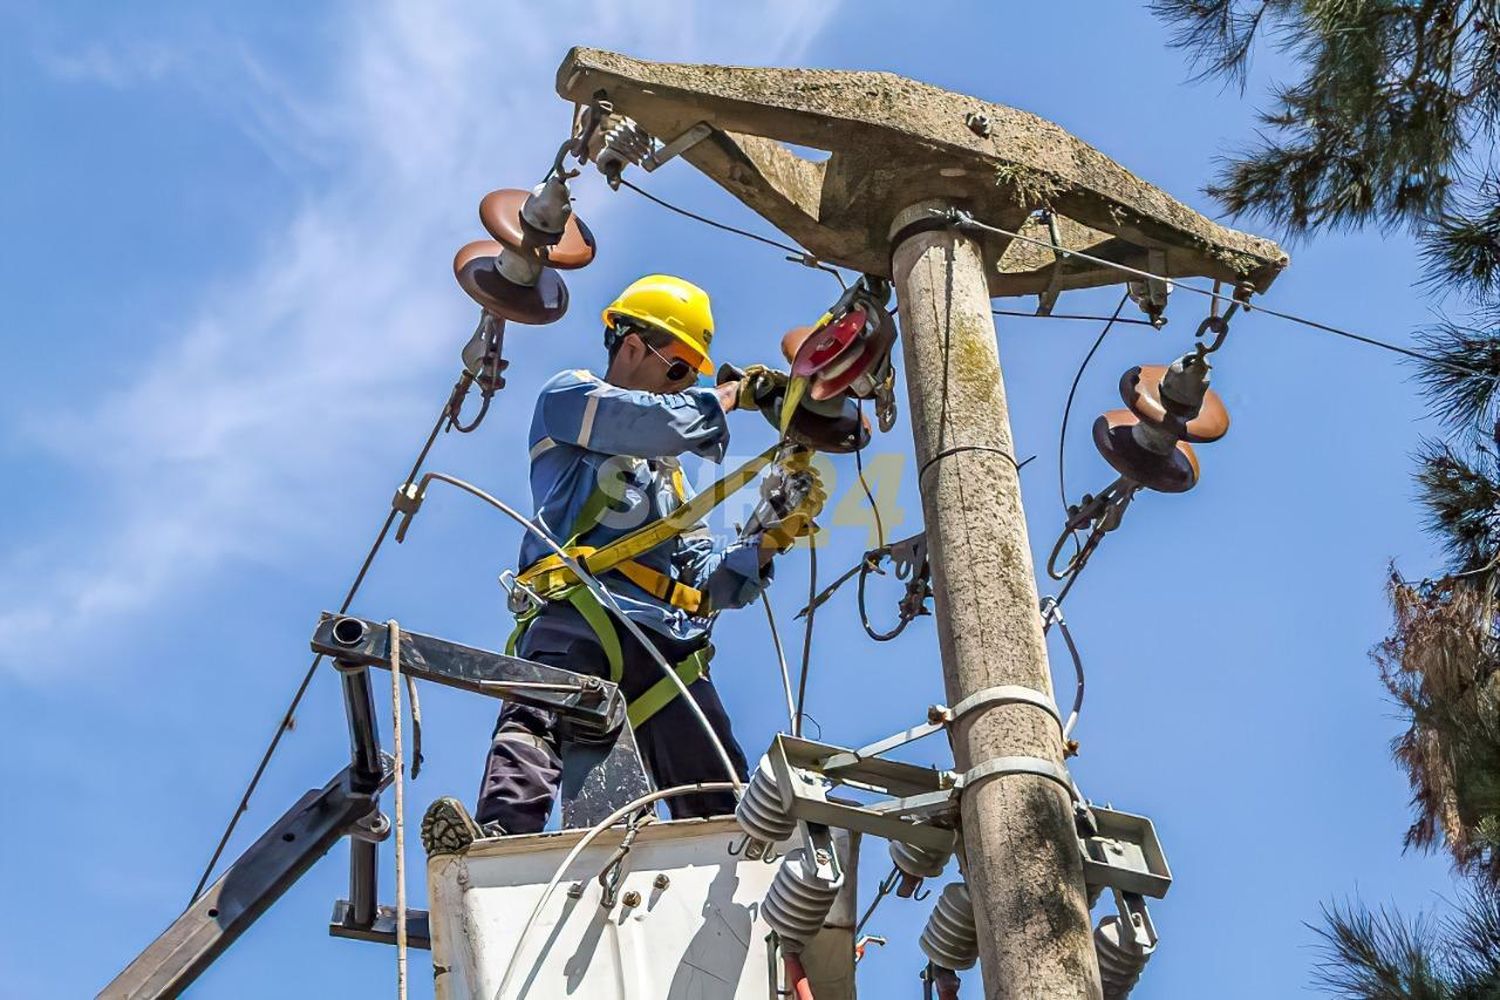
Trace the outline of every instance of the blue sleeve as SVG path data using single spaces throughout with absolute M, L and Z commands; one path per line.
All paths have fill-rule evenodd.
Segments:
M 706 594 L 712 609 L 718 610 L 741 607 L 755 600 L 773 578 L 773 565 L 769 562 L 761 565 L 759 537 L 737 541 L 723 547 L 717 546 L 706 530 L 701 528 L 681 536 L 672 561 L 680 579 Z
M 571 372 L 554 378 L 542 391 L 538 404 L 538 414 L 546 436 L 555 441 L 603 453 L 648 459 L 693 452 L 717 462 L 723 459 L 729 440 L 728 422 L 714 390 L 693 387 L 679 393 L 663 394 L 623 389 L 605 382 L 585 372 Z

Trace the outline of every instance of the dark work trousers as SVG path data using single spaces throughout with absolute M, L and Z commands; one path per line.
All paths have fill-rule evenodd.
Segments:
M 500 712 L 485 767 L 475 818 L 481 824 L 497 823 L 508 835 L 540 832 L 554 807 L 561 776 L 556 716 L 549 711 L 507 702 Z M 693 712 L 680 694 L 634 731 L 647 771 L 658 789 L 699 782 L 727 780 L 723 765 Z M 569 604 L 557 603 L 545 608 L 518 643 L 517 655 L 532 661 L 609 679 L 608 660 L 592 629 Z M 629 702 L 665 677 L 658 663 L 625 628 L 618 628 L 624 663 L 621 688 Z M 729 719 L 707 675 L 688 687 L 724 746 L 742 781 L 747 777 L 746 759 L 731 730 Z M 734 812 L 735 797 L 728 791 L 667 799 L 673 818 L 725 815 Z M 674 666 L 699 646 L 678 641 L 642 627 L 667 662 Z

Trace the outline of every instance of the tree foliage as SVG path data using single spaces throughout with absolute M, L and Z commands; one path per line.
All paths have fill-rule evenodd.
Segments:
M 1393 750 L 1411 780 L 1415 816 L 1406 844 L 1426 849 L 1444 843 L 1461 869 L 1500 882 L 1500 724 L 1497 720 L 1496 600 L 1500 581 L 1500 472 L 1496 440 L 1500 419 L 1500 177 L 1492 169 L 1500 114 L 1500 0 L 1156 0 L 1152 8 L 1173 30 L 1172 43 L 1186 51 L 1201 75 L 1244 88 L 1256 43 L 1264 38 L 1288 54 L 1296 79 L 1273 86 L 1254 142 L 1227 158 L 1209 190 L 1233 215 L 1258 217 L 1295 234 L 1369 225 L 1405 229 L 1420 242 L 1425 287 L 1436 296 L 1457 298 L 1457 310 L 1419 333 L 1426 358 L 1416 363 L 1423 394 L 1449 434 L 1422 447 L 1417 478 L 1419 502 L 1448 562 L 1440 580 L 1391 584 L 1394 631 L 1374 652 L 1382 677 L 1409 723 Z M 1396 952 L 1412 950 L 1391 924 L 1372 918 L 1358 937 Z M 1426 996 L 1425 992 L 1366 992 L 1356 996 Z
M 1322 959 L 1317 970 L 1318 983 L 1332 994 L 1352 1000 L 1497 1000 L 1500 996 L 1500 895 L 1493 886 L 1480 883 L 1458 900 L 1441 918 L 1420 916 L 1409 920 L 1384 908 L 1373 910 L 1354 904 L 1324 908 L 1325 925 L 1317 929 L 1322 939 Z

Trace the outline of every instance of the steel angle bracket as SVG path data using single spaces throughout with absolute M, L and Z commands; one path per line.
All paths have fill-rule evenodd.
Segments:
M 847 749 L 778 733 L 767 753 L 784 806 L 790 815 L 803 822 L 856 831 L 935 850 L 952 850 L 955 839 L 954 830 L 932 824 L 932 820 L 947 818 L 955 809 L 949 772 L 874 757 L 860 758 Z M 871 804 L 858 804 L 845 799 L 830 799 L 831 782 L 891 797 Z M 830 782 L 817 780 L 820 774 Z
M 575 726 L 602 733 L 618 730 L 625 722 L 625 704 L 615 685 L 601 679 L 536 662 L 463 645 L 402 628 L 401 633 L 401 670 L 405 676 L 557 712 Z M 323 612 L 310 644 L 314 651 L 342 663 L 390 670 L 389 631 L 385 623 Z
M 1096 806 L 1091 809 L 1097 824 L 1098 834 L 1081 839 L 1085 881 L 1091 895 L 1105 888 L 1157 898 L 1164 897 L 1172 881 L 1170 869 L 1150 818 Z

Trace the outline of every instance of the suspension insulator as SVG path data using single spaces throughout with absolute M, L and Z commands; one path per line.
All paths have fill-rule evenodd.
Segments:
M 787 852 L 761 908 L 761 915 L 780 938 L 782 948 L 789 953 L 798 953 L 821 929 L 843 883 L 843 874 L 831 880 L 819 874 L 816 866 L 802 847 Z
M 1143 946 L 1127 928 L 1119 916 L 1111 914 L 1102 919 L 1094 932 L 1094 941 L 1100 969 L 1104 1000 L 1126 1000 L 1155 949 L 1155 942 Z
M 568 294 L 566 286 L 558 274 L 549 268 L 541 268 L 530 286 L 506 278 L 499 265 L 505 249 L 495 240 L 480 240 L 465 244 L 454 257 L 454 273 L 459 284 L 470 297 L 495 317 L 525 324 L 539 325 L 552 322 L 564 316 L 568 305 Z
M 1194 351 L 1168 366 L 1155 365 L 1137 366 L 1127 371 L 1120 381 L 1120 393 L 1128 409 L 1113 410 L 1096 419 L 1092 435 L 1101 454 L 1121 476 L 1160 492 L 1184 492 L 1196 485 L 1200 474 L 1197 456 L 1189 442 L 1214 442 L 1227 433 L 1230 418 L 1221 398 L 1209 388 L 1210 366 L 1203 355 Z
M 920 947 L 929 960 L 942 968 L 957 970 L 971 968 L 978 960 L 977 929 L 968 890 L 965 882 L 956 882 L 945 886 L 919 940 Z
M 952 851 L 916 846 L 892 839 L 889 843 L 889 854 L 897 869 L 904 874 L 916 879 L 933 878 L 940 876 L 952 855 Z
M 598 170 L 607 177 L 612 185 L 617 185 L 619 176 L 627 165 L 640 165 L 654 150 L 654 139 L 632 119 L 625 115 L 609 114 L 594 133 L 589 142 L 589 158 L 593 160 Z
M 789 837 L 796 827 L 796 820 L 789 815 L 781 800 L 775 776 L 768 758 L 763 755 L 736 808 L 735 816 L 741 829 L 750 837 L 765 844 L 777 843 Z
M 1167 493 L 1185 492 L 1197 484 L 1200 472 L 1196 454 L 1187 442 L 1178 440 L 1141 421 L 1129 409 L 1114 409 L 1097 418 L 1093 426 L 1093 437 L 1096 447 L 1112 468 L 1122 476 L 1150 489 Z

